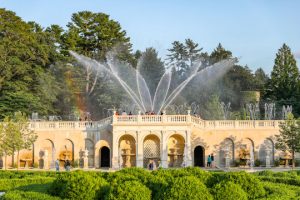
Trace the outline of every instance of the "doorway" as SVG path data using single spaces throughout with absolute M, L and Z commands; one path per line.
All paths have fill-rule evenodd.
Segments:
M 205 149 L 201 146 L 197 146 L 194 150 L 194 166 L 203 167 L 205 167 Z
M 110 167 L 110 149 L 107 147 L 105 146 L 101 148 L 100 151 L 100 167 Z

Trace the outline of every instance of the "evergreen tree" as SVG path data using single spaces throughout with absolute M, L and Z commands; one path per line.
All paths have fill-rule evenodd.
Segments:
M 275 59 L 275 64 L 271 73 L 271 77 L 269 86 L 269 90 L 270 94 L 273 98 L 277 100 L 284 99 L 289 99 L 295 96 L 296 93 L 299 89 L 299 69 L 297 68 L 296 61 L 292 53 L 290 48 L 285 44 L 283 44 L 283 46 L 279 49 Z
M 255 89 L 260 91 L 264 93 L 265 87 L 267 84 L 269 80 L 269 78 L 267 74 L 266 74 L 262 68 L 258 68 L 254 73 L 254 81 Z
M 184 44 L 178 41 L 174 41 L 172 44 L 172 48 L 171 48 L 167 50 L 171 53 L 167 55 L 169 63 L 167 63 L 171 66 L 174 66 L 179 76 L 183 77 L 185 72 L 187 72 L 189 69 L 195 62 L 196 61 L 202 57 L 202 53 L 199 52 L 201 52 L 203 48 L 199 48 L 199 44 L 190 39 L 186 39 Z
M 68 25 L 68 30 L 62 35 L 62 44 L 65 54 L 68 50 L 72 50 L 78 53 L 100 61 L 105 61 L 106 57 L 105 57 L 108 52 L 114 50 L 120 60 L 134 64 L 135 60 L 131 53 L 131 45 L 125 31 L 121 27 L 119 23 L 109 18 L 109 15 L 102 13 L 95 13 L 87 11 L 81 11 L 83 12 L 73 13 L 71 21 Z M 112 102 L 109 90 L 110 84 L 99 72 L 94 70 L 91 66 L 84 66 L 84 68 L 80 68 L 81 73 L 72 73 L 74 76 L 69 77 L 80 90 L 77 94 L 77 99 L 81 99 L 80 104 L 81 105 L 79 109 L 84 112 L 89 112 L 98 119 L 99 115 L 99 110 L 101 110 L 100 105 L 105 107 L 110 105 L 105 104 L 108 102 Z
M 223 47 L 221 44 L 222 43 L 219 43 L 216 49 L 214 49 L 212 53 L 210 55 L 210 64 L 213 64 L 218 62 L 222 60 L 232 58 L 232 52 L 225 49 Z
M 139 68 L 141 74 L 144 78 L 149 88 L 152 97 L 154 97 L 155 92 L 158 84 L 165 71 L 164 64 L 158 56 L 158 55 L 157 51 L 153 48 L 147 48 L 145 52 L 143 54 L 141 58 L 141 64 Z

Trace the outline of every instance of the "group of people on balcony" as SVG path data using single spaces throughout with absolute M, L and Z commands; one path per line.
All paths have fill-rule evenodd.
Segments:
M 155 115 L 157 114 L 153 111 L 146 111 L 145 114 L 143 113 L 140 114 L 142 115 Z M 121 117 L 122 116 L 132 115 L 132 114 L 131 110 L 127 115 L 127 113 L 125 110 L 121 113 Z M 120 115 L 120 114 L 117 110 L 115 114 L 117 115 Z M 161 112 L 161 115 L 163 115 L 163 112 Z

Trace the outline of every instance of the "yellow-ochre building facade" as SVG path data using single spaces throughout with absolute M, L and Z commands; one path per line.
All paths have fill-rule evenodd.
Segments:
M 162 168 L 192 166 L 205 167 L 208 155 L 214 154 L 215 165 L 218 167 L 233 166 L 236 161 L 242 159 L 260 160 L 261 166 L 272 166 L 275 160 L 284 157 L 283 152 L 275 150 L 275 135 L 279 134 L 279 125 L 282 121 L 270 120 L 259 120 L 255 121 L 247 120 L 241 120 L 207 121 L 188 114 L 189 115 L 115 115 L 100 121 L 87 122 L 81 121 L 60 121 L 30 122 L 30 128 L 36 132 L 38 137 L 30 150 L 23 150 L 19 152 L 20 167 L 36 167 L 46 169 L 54 168 L 55 160 L 59 159 L 62 165 L 66 159 L 73 161 L 82 168 L 110 168 L 117 169 L 136 166 L 139 167 L 146 167 L 151 159 Z M 17 153 L 13 156 L 9 156 L 5 164 L 3 156 L 1 165 L 11 166 L 12 160 L 16 163 L 17 157 Z M 241 155 L 241 152 L 248 152 L 249 155 Z

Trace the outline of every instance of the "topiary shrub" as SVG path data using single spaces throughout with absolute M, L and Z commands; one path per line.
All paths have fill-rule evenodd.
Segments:
M 208 172 L 201 169 L 197 167 L 185 167 L 187 168 L 177 169 L 179 170 L 174 170 L 174 174 L 173 172 L 174 177 L 190 176 L 194 176 L 200 180 L 201 182 L 206 183 L 207 180 L 211 177 L 211 173 Z
M 49 192 L 50 194 L 61 197 L 61 198 L 72 199 L 94 199 L 98 190 L 103 190 L 108 185 L 105 179 L 104 179 L 100 177 L 94 177 L 87 173 L 85 173 L 81 171 L 75 171 L 73 172 L 60 174 L 54 181 L 50 187 Z
M 212 187 L 218 183 L 222 181 L 230 181 L 241 186 L 241 187 L 248 195 L 248 199 L 254 199 L 262 197 L 265 195 L 265 191 L 263 187 L 262 182 L 255 176 L 249 173 L 243 172 L 244 171 L 240 172 L 235 172 L 217 173 L 213 173 L 213 176 L 209 179 L 207 183 L 208 187 Z
M 151 200 L 151 192 L 146 186 L 141 183 L 137 181 L 126 181 L 121 184 L 112 184 L 107 192 L 104 197 L 105 200 L 121 200 L 125 199 L 130 200 Z M 98 199 L 102 198 L 100 197 L 102 196 L 98 196 Z
M 139 181 L 144 184 L 145 184 L 149 181 L 148 180 L 152 178 L 153 176 L 149 171 L 142 168 L 134 167 L 130 168 L 125 168 L 117 172 L 119 173 L 123 175 L 123 176 L 126 175 L 126 176 L 128 175 L 134 177 Z
M 214 194 L 214 199 L 217 200 L 247 200 L 247 193 L 238 185 L 230 181 L 222 181 L 222 182 L 215 185 L 212 191 L 213 196 Z
M 173 199 L 182 200 L 191 200 L 195 199 L 202 200 L 211 200 L 213 199 L 211 195 L 205 185 L 199 180 L 196 177 L 192 176 L 187 176 L 183 177 L 177 177 L 172 185 L 164 192 L 163 197 L 162 199 L 167 200 L 175 200 Z
M 152 191 L 152 199 L 155 200 L 159 200 L 163 199 L 163 195 L 169 186 L 170 183 L 167 182 L 165 178 L 165 177 L 158 176 L 156 175 L 157 176 L 152 176 L 147 182 L 146 186 Z
M 33 192 L 29 191 L 27 192 L 15 190 L 14 191 L 10 191 L 5 194 L 5 195 L 0 198 L 3 200 L 60 200 L 60 198 L 58 197 L 54 197 L 47 194 L 37 192 Z

